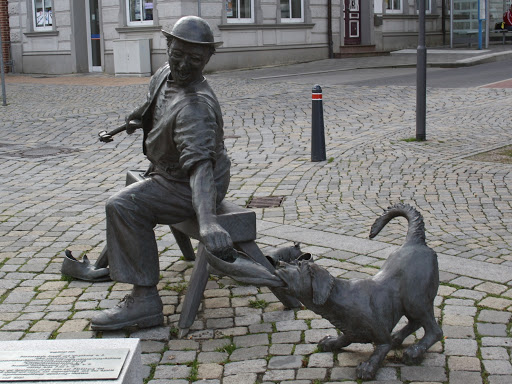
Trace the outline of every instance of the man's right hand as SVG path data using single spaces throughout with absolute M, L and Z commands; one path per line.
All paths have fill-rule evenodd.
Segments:
M 217 223 L 213 222 L 206 225 L 200 226 L 200 236 L 203 243 L 210 252 L 223 260 L 232 262 L 236 257 L 236 252 L 233 247 L 233 243 L 228 232 Z

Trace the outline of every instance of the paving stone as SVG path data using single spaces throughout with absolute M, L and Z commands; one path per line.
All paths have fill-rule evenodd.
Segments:
M 483 347 L 512 347 L 512 338 L 510 337 L 482 337 L 481 342 Z
M 229 357 L 231 361 L 239 361 L 252 360 L 260 358 L 265 358 L 268 354 L 268 346 L 256 346 L 252 347 L 236 349 Z
M 474 288 L 475 290 L 484 292 L 496 295 L 499 295 L 507 290 L 507 288 L 505 285 L 493 283 L 491 282 L 486 282 L 484 283 L 479 285 Z
M 268 369 L 291 369 L 298 368 L 302 367 L 302 356 L 292 355 L 294 356 L 276 356 L 271 358 L 268 364 Z
M 498 347 L 483 347 L 479 350 L 481 351 L 482 358 L 488 360 L 508 360 L 509 358 L 508 352 L 507 352 L 506 348 Z
M 476 300 L 481 300 L 486 294 L 482 292 L 477 292 L 473 290 L 464 289 L 460 289 L 455 292 L 452 293 L 452 296 L 456 297 L 469 298 Z
M 301 336 L 302 332 L 300 331 L 289 331 L 287 332 L 279 332 L 271 334 L 271 336 L 272 344 L 287 343 L 297 343 L 301 340 Z
M 308 368 L 313 368 L 318 367 L 325 368 L 329 368 L 333 367 L 334 362 L 333 361 L 333 353 L 329 352 L 326 352 L 322 353 L 315 353 L 309 356 Z
M 237 326 L 243 326 L 260 325 L 261 317 L 261 315 L 255 315 L 257 314 L 253 315 L 235 317 L 234 320 L 234 324 Z M 270 331 L 272 330 L 270 325 Z M 261 331 L 259 332 L 263 332 L 265 331 Z
M 144 365 L 157 364 L 159 363 L 161 359 L 161 355 L 158 353 L 143 353 L 141 354 L 142 364 Z
M 225 376 L 223 380 L 223 384 L 253 384 L 257 382 L 257 374 L 255 373 L 246 373 L 242 374 L 235 374 L 231 376 Z
M 212 339 L 214 336 L 214 331 L 209 329 L 205 330 L 202 330 L 194 332 L 189 333 L 188 338 L 192 340 L 205 340 Z
M 33 333 L 26 333 L 24 337 L 23 336 L 23 340 L 45 340 L 49 339 L 52 335 L 52 332 L 35 332 Z
M 484 322 L 499 323 L 506 324 L 510 321 L 512 314 L 512 313 L 508 312 L 489 310 L 483 309 L 479 314 L 477 318 L 479 322 Z
M 234 326 L 234 322 L 233 318 L 226 318 L 222 319 L 208 319 L 206 323 L 207 328 L 214 328 L 216 329 L 229 328 Z
M 424 359 L 421 364 L 423 366 L 435 366 L 444 367 L 446 364 L 446 358 L 443 354 L 439 353 L 429 353 L 427 352 Z
M 252 286 L 244 286 L 240 287 L 236 287 L 231 290 L 231 294 L 234 296 L 242 296 L 255 295 L 259 293 L 257 288 Z
M 510 383 L 512 379 L 512 375 L 490 375 L 488 378 L 488 380 L 489 384 L 508 384 Z
M 476 356 L 477 348 L 477 343 L 475 340 L 459 339 L 445 339 L 445 354 L 449 356 Z
M 512 366 L 510 362 L 511 361 L 501 360 L 483 360 L 482 362 L 486 371 L 490 374 L 493 375 L 512 375 Z
M 450 356 L 448 359 L 448 366 L 451 371 L 481 371 L 480 362 L 479 358 L 474 357 L 466 357 Z
M 260 324 L 253 324 L 248 327 L 250 333 L 269 333 L 273 331 L 272 324 L 267 323 L 264 323 Z
M 268 353 L 270 354 L 268 355 L 291 355 L 292 351 L 295 346 L 294 344 L 272 344 L 269 349 Z
M 350 380 L 356 380 L 356 368 L 354 367 L 336 367 L 332 369 L 330 377 L 331 380 L 339 380 L 343 381 Z
M 170 338 L 170 327 L 154 327 L 151 328 L 139 330 L 135 332 L 130 335 L 131 338 L 138 338 L 142 340 L 168 341 Z
M 460 306 L 450 305 L 446 305 L 443 310 L 445 314 L 454 315 L 469 316 L 474 317 L 477 311 L 478 310 L 474 307 Z
M 84 330 L 89 324 L 89 321 L 82 319 L 79 319 L 75 320 L 69 320 L 63 323 L 63 324 L 58 330 L 59 333 L 72 332 L 80 332 Z
M 230 340 L 228 339 L 214 339 L 212 340 L 206 340 L 201 343 L 201 350 L 204 352 L 213 352 L 232 344 Z M 189 349 L 194 350 L 198 349 L 199 344 L 198 343 L 194 341 L 195 346 L 192 347 L 183 345 L 186 348 L 173 348 L 176 349 Z M 174 342 L 179 340 L 171 340 L 168 345 L 175 345 Z M 185 341 L 187 340 L 182 340 Z M 179 345 L 181 344 L 176 344 Z
M 205 299 L 204 302 L 205 308 L 220 308 L 229 307 L 230 305 L 230 301 L 228 297 L 215 297 L 217 298 Z
M 505 324 L 480 323 L 478 323 L 477 326 L 477 331 L 480 335 L 491 336 L 507 336 L 507 328 Z
M 473 288 L 479 284 L 483 283 L 481 282 L 483 281 L 475 279 L 468 277 L 464 276 L 455 279 L 450 282 L 453 284 L 458 285 L 467 288 Z
M 180 379 L 187 378 L 190 374 L 191 368 L 184 365 L 160 365 L 156 367 L 154 375 L 154 379 Z
M 433 367 L 411 366 L 401 367 L 401 379 L 405 381 L 435 382 L 443 382 L 447 380 L 445 369 L 441 367 Z
M 337 337 L 338 335 L 336 330 L 334 329 L 311 329 L 313 330 L 308 330 L 304 332 L 305 334 L 305 342 L 308 343 L 317 343 L 325 337 L 328 336 L 332 336 Z
M 462 339 L 460 338 L 474 339 L 475 337 L 474 331 L 473 327 L 465 326 L 461 326 L 443 325 L 442 327 L 445 338 L 449 338 Z
M 443 316 L 443 326 L 446 325 L 456 326 L 469 327 L 473 326 L 474 320 L 475 319 L 471 316 L 465 316 L 454 314 L 447 314 Z
M 311 322 L 311 328 L 316 329 L 330 328 L 334 328 L 334 327 L 328 320 L 324 319 L 313 319 Z
M 261 345 L 268 345 L 269 341 L 268 334 L 264 333 L 260 333 L 262 334 L 258 334 L 243 336 L 238 336 L 233 338 L 233 343 L 238 347 L 249 347 Z
M 507 308 L 508 307 L 512 306 L 512 300 L 493 297 L 487 297 L 479 302 L 479 306 L 487 307 L 498 310 L 503 310 Z
M 264 380 L 274 381 L 291 380 L 295 379 L 295 371 L 291 369 L 282 370 L 272 369 L 274 370 L 269 370 L 264 374 L 263 379 Z
M 325 368 L 300 368 L 297 372 L 297 379 L 318 380 L 322 380 L 326 377 L 327 373 L 327 369 Z
M 194 350 L 198 349 L 199 345 L 198 341 L 190 340 L 177 339 L 173 339 L 168 342 L 168 346 L 170 350 Z
M 197 377 L 203 380 L 212 379 L 219 379 L 222 377 L 223 367 L 222 365 L 210 363 L 208 364 L 199 364 L 198 369 Z
M 197 358 L 197 360 L 201 363 L 219 363 L 223 362 L 227 360 L 229 356 L 228 353 L 224 352 L 200 352 Z
M 237 375 L 251 373 L 258 373 L 265 372 L 266 368 L 267 368 L 267 364 L 266 360 L 262 359 L 258 359 L 254 360 L 250 360 L 242 362 L 235 362 L 229 363 L 224 366 L 224 375 L 228 376 L 231 375 Z
M 168 350 L 163 355 L 161 359 L 161 364 L 182 364 L 192 362 L 196 359 L 196 351 Z
M 0 331 L 0 341 L 8 341 L 19 340 L 24 336 L 24 332 L 17 332 L 7 331 L 9 332 Z
M 279 332 L 298 330 L 306 330 L 310 328 L 307 325 L 304 320 L 289 320 L 291 321 L 286 321 L 276 322 L 275 327 L 276 325 L 276 330 Z
M 274 312 L 268 312 L 263 314 L 263 321 L 266 322 L 274 322 L 287 321 L 294 320 L 295 318 L 295 313 L 292 311 L 276 311 Z
M 449 377 L 449 383 L 452 384 L 482 384 L 482 381 L 481 374 L 478 372 L 452 371 L 454 372 L 450 372 Z
M 318 349 L 316 348 L 318 348 L 316 344 L 297 344 L 294 351 L 294 355 L 307 355 L 312 353 Z M 288 345 L 286 344 L 281 344 L 284 345 Z M 274 346 L 273 344 L 272 347 Z

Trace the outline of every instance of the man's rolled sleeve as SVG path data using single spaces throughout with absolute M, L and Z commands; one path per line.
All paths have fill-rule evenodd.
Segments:
M 175 143 L 180 155 L 179 160 L 180 165 L 183 170 L 188 173 L 199 163 L 205 161 L 212 161 L 213 166 L 215 166 L 216 142 L 216 136 L 218 127 L 214 111 L 205 102 L 194 102 L 184 107 L 177 115 L 174 139 Z

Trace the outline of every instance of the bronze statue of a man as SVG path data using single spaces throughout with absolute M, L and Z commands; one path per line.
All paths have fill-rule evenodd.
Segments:
M 229 184 L 230 174 L 230 162 L 223 143 L 223 123 L 220 106 L 214 93 L 203 76 L 203 70 L 220 42 L 214 42 L 213 33 L 206 21 L 198 17 L 188 16 L 180 19 L 174 26 L 171 32 L 162 31 L 167 38 L 168 52 L 168 62 L 157 71 L 150 81 L 148 98 L 146 102 L 127 116 L 126 120 L 138 119 L 142 121 L 144 134 L 143 151 L 151 163 L 147 178 L 123 189 L 108 200 L 106 206 L 108 260 L 111 278 L 116 281 L 133 284 L 133 291 L 116 307 L 102 311 L 92 319 L 91 329 L 96 330 L 114 330 L 135 325 L 142 328 L 163 324 L 162 302 L 156 287 L 160 276 L 157 246 L 153 228 L 158 224 L 176 224 L 196 215 L 199 225 L 201 241 L 210 252 L 221 255 L 233 247 L 229 234 L 216 222 L 216 206 L 223 200 Z

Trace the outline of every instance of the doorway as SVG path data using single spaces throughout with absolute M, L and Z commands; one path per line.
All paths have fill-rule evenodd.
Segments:
M 100 15 L 99 11 L 98 0 L 85 0 L 86 4 L 87 36 L 89 70 L 91 72 L 102 72 L 101 53 L 101 46 L 100 23 Z
M 344 8 L 345 30 L 344 45 L 361 45 L 361 0 L 344 0 Z

